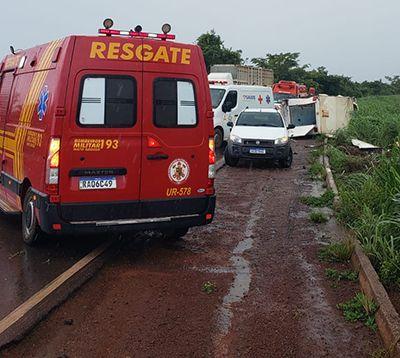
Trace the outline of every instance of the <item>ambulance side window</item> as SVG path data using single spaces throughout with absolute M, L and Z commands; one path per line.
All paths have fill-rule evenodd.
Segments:
M 78 116 L 78 123 L 82 126 L 117 128 L 126 127 L 133 127 L 136 122 L 136 82 L 134 78 L 126 76 L 86 76 L 82 79 L 80 101 L 80 106 Z
M 197 125 L 197 112 L 194 85 L 190 80 L 182 80 L 167 78 L 159 78 L 154 83 L 154 96 L 153 100 L 154 114 L 154 122 L 155 126 L 164 128 L 185 127 L 192 127 Z
M 237 101 L 238 95 L 237 91 L 229 91 L 226 97 L 223 105 L 225 109 L 226 112 L 230 112 L 231 110 L 237 106 Z

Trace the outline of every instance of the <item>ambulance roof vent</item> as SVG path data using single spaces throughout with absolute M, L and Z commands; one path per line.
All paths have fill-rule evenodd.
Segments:
M 162 34 L 158 33 L 154 33 L 142 32 L 142 25 L 137 25 L 134 30 L 114 30 L 110 28 L 115 24 L 111 18 L 106 18 L 103 23 L 104 28 L 98 30 L 98 33 L 103 35 L 110 36 L 114 36 L 112 35 L 119 36 L 137 37 L 146 38 L 153 38 L 163 40 L 175 40 L 176 36 L 168 33 L 171 31 L 171 25 L 167 23 L 162 26 Z

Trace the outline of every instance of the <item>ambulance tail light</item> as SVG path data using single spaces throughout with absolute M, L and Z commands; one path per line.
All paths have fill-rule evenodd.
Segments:
M 60 143 L 61 142 L 60 138 L 51 138 L 48 155 L 46 167 L 46 192 L 49 194 L 58 194 L 59 174 L 59 165 Z
M 215 166 L 216 159 L 215 152 L 215 145 L 214 138 L 210 136 L 209 141 L 209 153 L 208 158 L 209 162 L 208 173 L 208 181 L 206 190 L 206 194 L 209 195 L 214 195 L 215 191 L 214 186 L 214 180 L 216 171 Z

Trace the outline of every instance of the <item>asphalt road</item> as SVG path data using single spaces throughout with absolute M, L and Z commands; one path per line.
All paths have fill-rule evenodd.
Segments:
M 23 340 L 0 353 L 4 357 L 259 357 L 366 357 L 381 345 L 376 334 L 361 324 L 352 324 L 345 321 L 335 305 L 352 297 L 358 289 L 356 282 L 333 286 L 325 277 L 326 264 L 319 262 L 317 254 L 322 243 L 340 233 L 333 220 L 326 225 L 318 226 L 310 222 L 308 216 L 310 209 L 299 202 L 299 196 L 320 191 L 322 187 L 309 179 L 307 169 L 308 141 L 299 141 L 294 144 L 295 157 L 292 169 L 284 170 L 272 167 L 261 167 L 245 164 L 237 168 L 224 167 L 218 174 L 216 182 L 218 201 L 215 220 L 210 226 L 192 229 L 182 242 L 167 242 L 154 235 L 145 235 L 127 240 L 115 258 L 66 302 L 56 309 Z
M 102 242 L 105 238 L 97 237 L 51 237 L 44 241 L 36 247 L 29 247 L 23 243 L 21 235 L 21 218 L 18 214 L 13 216 L 0 214 L 0 290 L 1 294 L 0 307 L 0 319 L 1 319 L 71 266 Z

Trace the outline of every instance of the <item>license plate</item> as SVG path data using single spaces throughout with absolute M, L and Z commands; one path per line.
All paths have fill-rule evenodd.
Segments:
M 266 154 L 266 150 L 261 148 L 250 148 L 249 152 L 251 153 L 249 154 Z
M 113 189 L 117 188 L 116 181 L 116 177 L 90 177 L 86 178 L 80 178 L 79 183 L 79 189 L 82 190 L 98 190 Z

